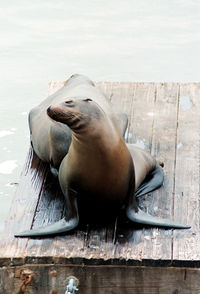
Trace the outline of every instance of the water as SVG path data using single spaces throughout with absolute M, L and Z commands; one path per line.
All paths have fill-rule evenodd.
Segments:
M 94 80 L 143 81 L 180 81 L 184 82 L 199 81 L 199 75 L 200 61 L 199 57 L 200 47 L 200 2 L 196 0 L 170 0 L 166 1 L 140 0 L 115 1 L 111 0 L 76 1 L 62 0 L 6 1 L 0 0 L 0 28 L 1 32 L 0 45 L 0 132 L 0 232 L 15 191 L 29 146 L 29 138 L 27 122 L 27 115 L 30 108 L 38 104 L 45 96 L 47 85 L 50 80 L 64 80 L 74 73 L 82 73 Z

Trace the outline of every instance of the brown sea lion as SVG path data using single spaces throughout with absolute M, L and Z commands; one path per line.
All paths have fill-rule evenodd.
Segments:
M 136 197 L 153 190 L 160 186 L 163 181 L 163 174 L 162 169 L 151 155 L 142 150 L 131 145 L 126 145 L 116 126 L 111 119 L 106 113 L 96 102 L 91 99 L 68 99 L 57 106 L 52 106 L 47 109 L 48 115 L 54 120 L 68 125 L 72 132 L 72 142 L 70 146 L 69 151 L 62 161 L 59 170 L 59 180 L 62 191 L 65 197 L 65 203 L 67 210 L 65 217 L 59 221 L 42 228 L 26 231 L 15 235 L 15 236 L 26 237 L 53 235 L 66 232 L 75 228 L 79 222 L 78 204 L 79 200 L 88 204 L 92 212 L 98 208 L 102 217 L 104 217 L 104 210 L 112 208 L 112 213 L 116 213 L 121 206 L 125 204 L 127 217 L 134 222 L 151 225 L 174 228 L 190 228 L 173 221 L 152 216 L 139 209 L 136 201 Z M 149 180 L 145 182 L 145 178 L 150 175 Z
M 42 161 L 49 162 L 53 167 L 58 168 L 63 158 L 67 153 L 71 142 L 71 131 L 69 127 L 61 122 L 62 121 L 57 122 L 53 120 L 50 120 L 46 112 L 47 108 L 51 105 L 57 105 L 63 101 L 73 97 L 73 101 L 80 97 L 91 98 L 99 104 L 115 125 L 119 130 L 122 135 L 124 135 L 127 124 L 127 116 L 124 114 L 114 112 L 112 105 L 108 98 L 94 85 L 94 83 L 85 76 L 76 74 L 72 76 L 65 82 L 64 86 L 55 93 L 47 98 L 38 106 L 32 109 L 29 114 L 29 125 L 32 145 L 35 152 Z

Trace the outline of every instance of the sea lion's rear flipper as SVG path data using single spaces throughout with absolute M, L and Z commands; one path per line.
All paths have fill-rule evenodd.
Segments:
M 173 221 L 169 219 L 161 218 L 154 216 L 152 216 L 142 211 L 138 206 L 136 201 L 135 190 L 135 181 L 134 174 L 131 180 L 129 186 L 128 201 L 126 211 L 127 216 L 130 221 L 142 224 L 154 226 L 159 227 L 171 228 L 182 229 L 189 229 L 190 227 L 191 226 L 181 224 L 177 222 Z
M 181 224 L 177 222 L 173 221 L 169 219 L 160 218 L 158 217 L 152 216 L 142 211 L 141 209 L 137 208 L 137 211 L 133 209 L 129 208 L 128 208 L 126 212 L 127 216 L 129 219 L 130 220 L 137 223 L 149 225 L 159 227 L 171 228 L 182 229 L 189 229 L 190 227 L 191 226 Z
M 136 197 L 139 197 L 151 192 L 159 188 L 163 185 L 164 177 L 163 169 L 162 169 L 160 165 L 157 164 L 155 169 L 148 175 L 147 176 L 140 186 L 136 189 L 135 194 Z
M 58 235 L 58 234 L 65 233 L 72 230 L 77 227 L 77 226 L 79 222 L 78 208 L 77 203 L 77 198 L 72 196 L 70 200 L 70 195 L 67 196 L 66 202 L 67 212 L 65 217 L 60 220 L 56 222 L 43 227 L 41 227 L 31 230 L 29 230 L 18 233 L 15 234 L 15 237 L 34 237 Z
M 15 234 L 15 237 L 31 237 L 57 235 L 61 233 L 64 233 L 73 230 L 78 224 L 78 219 L 73 219 L 67 220 L 64 218 L 62 218 L 62 219 L 52 224 L 50 224 L 44 227 L 41 227 L 37 229 L 29 230 L 18 233 Z

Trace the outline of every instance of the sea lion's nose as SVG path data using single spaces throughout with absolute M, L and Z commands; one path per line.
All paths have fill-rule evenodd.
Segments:
M 50 113 L 50 109 L 51 107 L 50 105 L 47 109 L 47 113 Z

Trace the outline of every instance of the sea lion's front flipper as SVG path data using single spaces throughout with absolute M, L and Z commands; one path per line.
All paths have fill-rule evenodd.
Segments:
M 177 222 L 173 221 L 169 219 L 160 218 L 155 216 L 152 216 L 142 211 L 138 206 L 136 201 L 134 182 L 135 184 L 134 176 L 130 182 L 128 200 L 126 211 L 127 216 L 130 221 L 142 224 L 154 226 L 159 227 L 173 228 L 182 229 L 188 229 L 191 227 L 187 225 L 183 225 Z
M 31 230 L 29 230 L 18 233 L 15 234 L 15 237 L 37 237 L 44 236 L 57 235 L 61 233 L 65 233 L 72 230 L 77 227 L 77 226 L 79 222 L 78 208 L 77 203 L 77 198 L 75 197 L 69 197 L 66 199 L 66 203 L 67 211 L 66 216 L 60 220 L 56 222 L 43 227 L 41 227 Z
M 58 178 L 58 169 L 57 169 L 53 166 L 54 165 L 50 163 L 50 170 L 52 175 L 56 178 Z
M 140 186 L 136 189 L 135 194 L 136 197 L 139 197 L 151 192 L 159 188 L 163 185 L 164 177 L 163 169 L 162 169 L 160 165 L 157 164 L 155 169 L 151 172 L 147 176 Z

